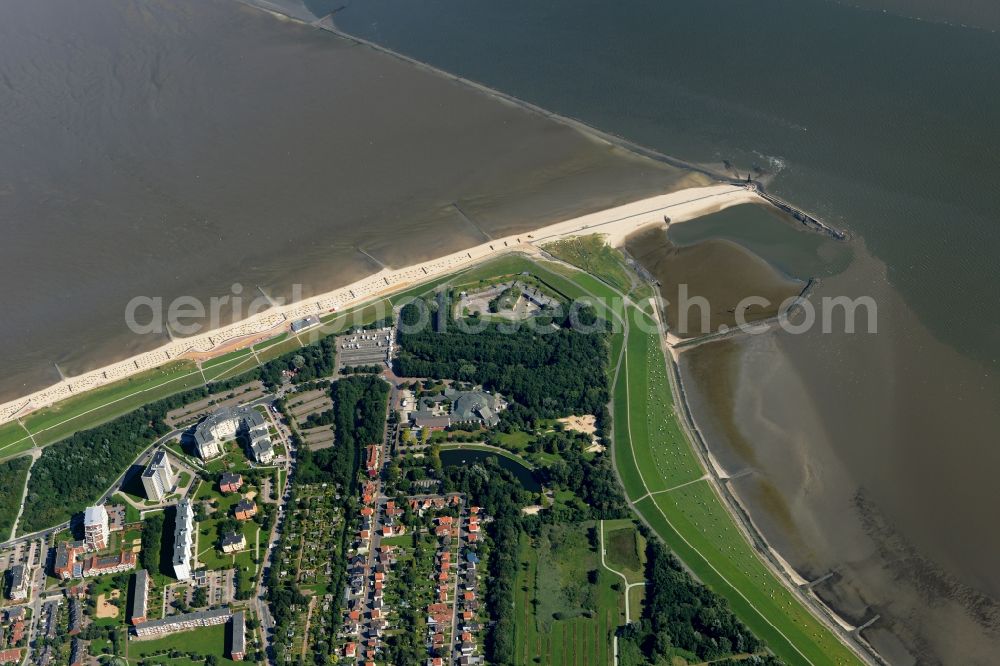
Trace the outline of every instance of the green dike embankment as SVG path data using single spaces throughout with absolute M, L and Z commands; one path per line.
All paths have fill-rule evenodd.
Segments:
M 782 583 L 745 538 L 708 479 L 690 443 L 683 434 L 673 407 L 664 356 L 655 322 L 634 306 L 628 308 L 632 323 L 625 332 L 625 346 L 613 378 L 614 459 L 627 495 L 642 518 L 665 542 L 697 578 L 727 599 L 739 618 L 783 660 L 792 664 L 860 664 L 860 659 Z M 658 403 L 650 410 L 650 401 Z
M 711 483 L 675 411 L 658 322 L 648 301 L 633 303 L 602 281 L 566 266 L 553 264 L 550 271 L 558 271 L 571 284 L 562 290 L 572 297 L 595 297 L 608 305 L 600 309 L 617 322 L 611 339 L 612 456 L 624 489 L 636 512 L 699 580 L 727 599 L 737 616 L 783 660 L 790 664 L 862 664 L 861 659 L 780 580 L 747 540 Z

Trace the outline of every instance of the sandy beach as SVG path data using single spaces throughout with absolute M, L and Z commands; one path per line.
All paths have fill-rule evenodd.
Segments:
M 691 188 L 652 197 L 549 225 L 531 232 L 504 237 L 435 259 L 398 269 L 387 268 L 354 283 L 292 304 L 272 308 L 231 325 L 193 336 L 174 340 L 156 349 L 74 377 L 69 377 L 44 389 L 0 405 L 0 423 L 5 423 L 83 392 L 121 380 L 171 361 L 188 358 L 202 360 L 244 347 L 285 332 L 292 321 L 310 315 L 324 315 L 353 307 L 393 292 L 513 251 L 535 251 L 538 246 L 561 238 L 598 233 L 604 236 L 610 245 L 622 246 L 627 236 L 650 225 L 682 222 L 743 203 L 766 203 L 757 193 L 738 185 L 720 184 L 711 186 Z

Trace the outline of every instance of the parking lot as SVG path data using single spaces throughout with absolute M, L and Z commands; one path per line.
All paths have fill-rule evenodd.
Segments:
M 338 336 L 336 343 L 338 370 L 347 367 L 388 364 L 392 357 L 395 333 L 394 328 L 388 327 L 379 329 L 364 330 L 349 334 Z

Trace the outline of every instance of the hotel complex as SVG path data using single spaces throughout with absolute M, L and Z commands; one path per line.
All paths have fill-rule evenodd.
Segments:
M 273 457 L 273 449 L 268 433 L 267 423 L 262 414 L 250 406 L 243 405 L 235 408 L 226 407 L 219 409 L 200 423 L 194 431 L 195 446 L 198 454 L 202 459 L 209 460 L 222 454 L 222 446 L 225 441 L 234 439 L 239 435 L 246 436 L 251 451 L 258 462 L 264 462 L 261 457 Z

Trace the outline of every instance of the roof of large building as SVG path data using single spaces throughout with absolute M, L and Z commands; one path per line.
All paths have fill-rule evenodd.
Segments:
M 154 454 L 149 464 L 143 472 L 143 477 L 151 477 L 156 474 L 157 470 L 167 465 L 168 464 L 166 452 L 162 450 L 157 450 Z
M 239 428 L 249 431 L 267 426 L 262 414 L 252 407 L 245 405 L 240 405 L 235 407 L 222 407 L 211 414 L 198 424 L 194 432 L 195 441 L 199 445 L 216 440 L 212 431 L 223 423 L 236 420 Z
M 16 564 L 9 569 L 11 579 L 12 587 L 17 587 L 24 584 L 25 578 L 25 566 L 22 564 Z
M 174 538 L 173 565 L 187 563 L 193 545 L 194 515 L 191 501 L 187 498 L 183 498 L 178 502 Z
M 113 569 L 122 566 L 131 567 L 135 566 L 136 560 L 136 554 L 130 550 L 122 550 L 116 555 L 109 555 L 101 557 L 93 556 L 87 559 L 84 565 L 84 571 L 97 574 L 104 570 Z
M 149 577 L 148 572 L 144 569 L 140 569 L 134 575 L 134 593 L 130 610 L 130 618 L 143 617 L 147 614 L 148 589 L 148 583 Z
M 62 541 L 57 545 L 54 567 L 57 569 L 63 569 L 69 566 L 76 555 L 76 551 L 80 550 L 83 546 L 82 542 L 77 542 Z
M 176 624 L 182 624 L 191 621 L 207 620 L 222 617 L 227 617 L 231 616 L 231 609 L 227 606 L 223 606 L 217 609 L 207 610 L 169 616 L 161 619 L 148 621 L 140 625 L 146 630 L 152 630 L 159 627 L 169 627 Z
M 453 397 L 452 414 L 454 419 L 461 421 L 469 421 L 480 420 L 488 425 L 495 425 L 500 421 L 497 412 L 502 408 L 503 402 L 498 396 L 478 391 L 470 391 L 466 392 L 454 392 Z
M 231 646 L 231 653 L 245 653 L 245 614 L 242 610 L 233 614 L 232 622 L 233 624 Z
M 85 508 L 84 519 L 84 526 L 103 524 L 108 519 L 107 512 L 103 505 L 93 506 Z
M 412 414 L 416 425 L 435 427 L 446 426 L 453 422 L 465 422 L 478 421 L 490 426 L 495 426 L 499 421 L 498 412 L 506 408 L 506 403 L 499 394 L 491 394 L 481 390 L 460 391 L 447 386 L 442 394 L 421 397 L 418 401 L 418 410 Z M 437 404 L 450 401 L 452 407 L 447 417 L 434 415 Z
M 451 418 L 446 415 L 435 415 L 428 411 L 415 412 L 413 418 L 415 427 L 445 428 L 451 425 Z
M 254 510 L 256 506 L 252 499 L 243 498 L 236 504 L 235 511 L 243 511 Z
M 293 321 L 290 327 L 293 332 L 298 332 L 317 325 L 321 323 L 320 319 L 314 315 L 308 315 L 308 316 Z

